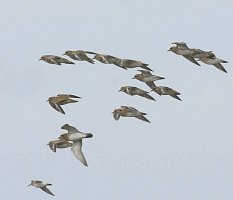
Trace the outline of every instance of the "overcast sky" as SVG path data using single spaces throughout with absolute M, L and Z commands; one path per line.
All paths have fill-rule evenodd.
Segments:
M 233 46 L 232 40 L 233 32 L 231 21 L 233 17 L 233 2 L 229 0 L 216 1 L 156 0 L 118 0 L 80 1 L 74 0 L 54 1 L 1 0 L 0 14 L 1 34 L 0 86 L 1 96 L 0 134 L 1 180 L 0 196 L 7 200 L 69 199 L 134 200 L 150 199 L 165 200 L 216 200 L 233 198 L 233 110 L 232 106 L 233 98 L 232 58 Z M 96 61 L 95 65 L 85 62 L 78 62 L 74 65 L 53 65 L 37 60 L 44 54 L 62 55 L 66 50 L 79 50 L 79 49 L 109 54 L 114 56 L 144 61 L 153 69 L 155 74 L 167 78 L 157 83 L 174 88 L 181 93 L 182 102 L 167 96 L 159 96 L 155 93 L 150 93 L 157 101 L 152 101 L 136 96 L 132 97 L 118 91 L 121 86 L 130 85 L 149 91 L 149 86 L 131 78 L 137 73 L 136 69 L 124 70 L 113 65 L 105 65 Z M 59 128 L 66 123 L 74 126 L 80 131 L 93 133 L 94 137 L 83 140 L 83 151 L 89 166 L 85 167 L 77 160 L 69 149 L 59 150 L 54 154 L 46 144 L 51 140 L 56 139 L 63 131 Z M 224 73 L 212 66 L 201 63 L 201 67 L 195 65 L 182 57 L 168 51 L 172 42 L 185 41 L 189 47 L 213 51 L 218 57 L 228 61 L 224 66 L 229 73 Z M 111 112 L 122 105 L 129 105 L 147 113 L 151 124 L 132 118 L 120 118 L 119 122 L 113 119 Z M 74 94 L 82 97 L 80 102 L 63 106 L 66 115 L 56 112 L 46 101 L 49 96 L 54 96 L 60 93 Z M 33 178 L 54 184 L 49 188 L 56 195 L 53 197 L 33 187 L 26 187 Z

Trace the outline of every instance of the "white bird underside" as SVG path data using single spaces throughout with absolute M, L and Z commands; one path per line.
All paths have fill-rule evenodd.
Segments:
M 82 147 L 82 140 L 76 140 L 73 144 L 71 148 L 71 150 L 77 159 L 78 159 L 86 166 L 88 166 L 87 162 L 81 149 Z

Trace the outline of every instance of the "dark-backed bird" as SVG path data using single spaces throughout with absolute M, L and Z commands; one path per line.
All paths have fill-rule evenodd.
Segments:
M 129 106 L 121 106 L 120 108 L 116 109 L 112 112 L 113 114 L 113 116 L 115 120 L 119 120 L 120 117 L 134 117 L 146 122 L 150 123 L 150 121 L 145 117 L 143 116 L 148 114 L 139 111 L 133 107 Z
M 65 114 L 64 110 L 62 109 L 61 105 L 69 104 L 70 103 L 75 103 L 79 101 L 71 99 L 72 98 L 82 98 L 80 97 L 75 95 L 67 94 L 58 94 L 57 96 L 49 97 L 49 99 L 47 100 L 52 107 L 59 112 L 63 114 Z
M 96 53 L 88 51 L 80 50 L 75 51 L 69 50 L 67 51 L 62 55 L 66 55 L 75 60 L 82 61 L 86 61 L 90 63 L 94 64 L 94 60 L 93 60 L 86 55 L 89 54 L 96 54 Z
M 139 88 L 131 86 L 124 86 L 122 87 L 121 87 L 119 91 L 121 91 L 127 94 L 132 96 L 136 95 L 152 100 L 156 101 L 155 100 L 155 99 L 147 93 L 150 93 Z
M 38 60 L 42 60 L 50 64 L 52 64 L 61 65 L 62 63 L 69 64 L 76 64 L 72 62 L 67 59 L 57 56 L 53 55 L 45 55 L 43 56 Z

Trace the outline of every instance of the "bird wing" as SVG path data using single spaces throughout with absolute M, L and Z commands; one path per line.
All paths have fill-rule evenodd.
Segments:
M 132 112 L 137 111 L 138 113 L 138 110 L 131 106 L 122 106 L 120 107 L 130 112 Z
M 165 93 L 168 94 L 180 95 L 182 93 L 180 93 L 169 87 L 163 86 L 165 87 L 161 87 L 162 89 L 162 91 L 163 89 Z
M 181 99 L 176 95 L 169 95 L 172 97 L 178 100 L 182 101 L 182 99 Z
M 40 188 L 42 189 L 40 190 L 42 190 L 47 193 L 54 196 L 54 194 L 45 186 Z
M 57 56 L 55 56 L 55 60 L 56 58 L 57 62 L 61 63 L 70 64 L 76 64 L 74 63 L 69 60 L 68 59 Z
M 219 63 L 215 64 L 213 64 L 215 67 L 224 72 L 227 73 L 226 69 Z
M 148 94 L 147 93 L 149 92 L 147 92 L 138 94 L 139 96 L 152 100 L 156 101 L 155 100 L 152 96 L 151 96 Z
M 59 94 L 56 96 L 64 97 L 77 98 L 82 98 L 80 97 L 75 95 L 69 94 Z
M 57 61 L 54 57 L 50 57 L 50 59 L 49 57 L 50 61 L 52 64 L 61 65 L 61 63 Z
M 185 49 L 189 49 L 186 43 L 182 42 L 174 42 L 171 44 L 176 44 L 178 48 Z
M 54 109 L 63 114 L 65 114 L 64 110 L 62 108 L 59 104 L 54 103 L 50 101 L 49 102 L 49 103 Z
M 127 69 L 124 65 L 124 61 L 126 60 L 115 57 L 108 57 L 110 58 L 106 58 L 109 62 L 117 66 L 127 70 Z
M 153 90 L 156 86 L 153 81 L 149 82 L 146 82 L 147 85 Z
M 48 142 L 50 143 L 48 144 L 50 148 L 53 152 L 56 152 L 56 148 L 55 144 L 51 143 L 53 142 Z
M 120 116 L 120 113 L 116 112 L 113 112 L 113 116 L 115 120 L 119 120 Z
M 199 66 L 201 65 L 190 55 L 183 55 L 183 57 L 187 59 L 191 62 Z
M 140 73 L 144 76 L 151 76 L 152 75 L 150 71 L 146 70 L 138 70 L 136 71 L 142 72 Z
M 68 131 L 68 133 L 82 133 L 74 127 L 67 124 L 64 125 L 60 128 L 63 129 L 64 129 Z
M 94 62 L 92 59 L 87 56 L 85 52 L 81 51 L 77 51 L 78 56 L 83 60 L 87 61 L 93 64 Z
M 85 166 L 89 166 L 87 164 L 87 162 L 81 149 L 82 147 L 82 140 L 78 140 L 74 142 L 71 148 L 71 150 L 77 159 L 78 158 Z
M 134 116 L 137 118 L 143 121 L 150 123 L 150 121 L 145 117 L 141 115 L 142 116 Z

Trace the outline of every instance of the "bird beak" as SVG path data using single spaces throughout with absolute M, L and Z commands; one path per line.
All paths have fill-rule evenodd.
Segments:
M 49 100 L 46 100 L 47 103 Z
M 39 61 L 42 60 L 40 57 Z
M 61 55 L 66 55 L 66 53 L 65 53 Z
M 27 187 L 32 185 L 31 184 L 31 182 L 28 186 L 27 184 Z
M 118 90 L 118 92 L 122 91 L 120 90 L 122 89 Z
M 168 52 L 172 50 L 170 50 L 170 49 L 166 51 Z
M 133 79 L 135 79 L 135 77 L 130 78 Z

